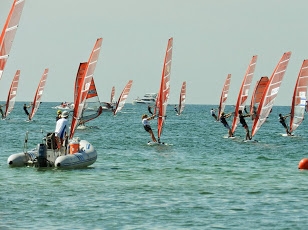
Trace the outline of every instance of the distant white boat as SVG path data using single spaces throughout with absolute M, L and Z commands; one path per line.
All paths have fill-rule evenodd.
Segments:
M 147 93 L 141 98 L 137 97 L 139 98 L 133 100 L 132 104 L 152 104 L 154 105 L 156 101 L 157 95 L 159 94 L 155 93 Z

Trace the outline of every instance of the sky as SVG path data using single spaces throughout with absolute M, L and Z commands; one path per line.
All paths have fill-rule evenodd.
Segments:
M 73 101 L 74 80 L 80 63 L 87 61 L 97 38 L 103 37 L 102 48 L 94 75 L 96 87 L 101 101 L 109 101 L 112 85 L 116 90 L 117 98 L 128 81 L 133 79 L 133 84 L 126 103 L 131 103 L 133 99 L 159 90 L 164 57 L 168 39 L 173 36 L 173 55 L 170 82 L 170 91 L 169 104 L 178 104 L 182 82 L 187 81 L 186 104 L 207 104 L 218 105 L 223 85 L 228 73 L 232 75 L 227 104 L 235 105 L 240 86 L 252 56 L 258 56 L 254 77 L 250 90 L 250 96 L 256 81 L 263 76 L 270 76 L 284 52 L 292 51 L 291 59 L 274 105 L 290 105 L 295 83 L 303 60 L 308 58 L 308 0 L 291 1 L 287 0 L 163 0 L 51 0 L 26 0 L 18 29 L 13 43 L 9 58 L 0 83 L 0 101 L 5 101 L 13 77 L 17 69 L 21 70 L 20 81 L 16 101 L 32 101 L 37 87 L 45 68 L 49 68 L 49 74 L 41 102 L 54 102 Z M 14 0 L 0 0 L 0 27 L 1 31 Z

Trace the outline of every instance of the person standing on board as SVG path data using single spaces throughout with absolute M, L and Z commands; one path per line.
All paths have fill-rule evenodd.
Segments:
M 285 122 L 285 119 L 291 115 L 292 114 L 288 114 L 284 116 L 281 115 L 283 114 L 279 114 L 279 118 L 278 116 L 279 121 L 285 129 L 288 136 L 289 135 L 290 137 L 291 133 L 290 134 L 289 130 Z
M 174 111 L 178 114 L 178 110 L 176 104 L 174 107 Z
M 57 120 L 61 119 L 61 117 L 62 111 L 60 110 L 57 111 L 56 121 L 59 121 Z
M 250 134 L 249 133 L 249 129 L 247 124 L 245 120 L 245 117 L 250 117 L 251 115 L 249 114 L 243 115 L 242 110 L 240 110 L 238 111 L 239 115 L 240 122 L 246 131 L 246 140 L 251 140 Z
M 210 112 L 211 116 L 217 121 L 217 117 L 215 113 L 215 110 L 212 108 Z
M 142 117 L 142 123 L 144 127 L 145 131 L 149 132 L 151 137 L 153 141 L 153 142 L 157 142 L 157 141 L 151 128 L 149 120 L 155 119 L 154 118 L 156 115 L 155 114 L 150 117 L 149 118 L 147 114 L 143 114 Z
M 31 102 L 29 106 L 28 107 L 25 103 L 23 107 L 23 108 L 25 112 L 28 117 L 28 120 L 31 120 L 30 115 L 27 109 L 31 107 L 32 105 L 32 104 Z
M 3 120 L 5 118 L 4 113 L 2 109 L 3 106 L 6 106 L 6 104 L 2 105 L 0 105 L 0 112 Z
M 224 126 L 225 127 L 228 129 L 228 137 L 233 137 L 232 131 L 226 120 L 226 118 L 229 118 L 232 114 L 232 112 L 227 114 L 226 114 L 223 112 L 222 112 L 220 117 L 220 121 Z
M 68 120 L 67 120 L 69 115 L 68 111 L 64 111 L 61 115 L 61 119 L 60 119 L 56 122 L 55 135 L 57 143 L 58 150 L 59 149 L 60 149 L 63 144 L 64 141 L 67 140 L 69 132 L 69 129 Z

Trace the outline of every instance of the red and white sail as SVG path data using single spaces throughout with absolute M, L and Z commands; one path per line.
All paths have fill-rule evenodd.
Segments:
M 8 96 L 6 102 L 6 108 L 4 114 L 5 119 L 9 114 L 10 114 L 14 107 L 15 103 L 15 101 L 17 93 L 18 86 L 20 73 L 20 70 L 17 70 L 11 84 L 9 92 L 8 91 Z
M 75 130 L 77 126 L 82 115 L 83 111 L 85 108 L 85 104 L 87 95 L 90 88 L 95 69 L 98 59 L 101 48 L 103 38 L 99 38 L 96 42 L 90 56 L 88 61 L 85 65 L 85 66 L 80 65 L 77 75 L 77 76 L 80 75 L 80 79 L 78 81 L 78 88 L 77 92 L 74 93 L 74 105 L 73 118 L 72 118 L 70 134 L 69 139 L 73 138 Z M 80 70 L 83 73 L 79 73 Z
M 170 87 L 170 78 L 171 70 L 172 56 L 173 42 L 173 38 L 169 38 L 167 47 L 164 61 L 162 74 L 160 87 L 156 102 L 156 106 L 158 111 L 158 115 L 157 119 L 158 125 L 158 139 L 159 141 L 162 134 L 163 127 L 166 117 L 167 102 L 169 97 Z
M 41 100 L 43 93 L 47 78 L 48 74 L 48 69 L 49 68 L 45 69 L 43 74 L 38 85 L 34 98 L 33 102 L 32 103 L 32 109 L 30 115 L 30 119 L 31 121 L 37 111 L 40 105 L 41 101 Z
M 291 56 L 291 52 L 285 52 L 282 57 L 278 63 L 272 75 L 271 76 L 264 92 L 261 99 L 252 128 L 252 134 L 250 135 L 254 136 L 260 128 L 265 121 L 269 114 L 274 104 L 275 99 L 277 95 L 286 70 Z
M 304 60 L 299 73 L 294 90 L 292 101 L 290 124 L 290 131 L 291 133 L 295 131 L 302 122 L 304 118 L 305 109 L 307 97 L 308 76 L 308 60 Z
M 96 88 L 94 80 L 94 78 L 92 78 L 91 84 L 86 97 L 85 107 L 81 116 L 79 124 L 82 123 L 84 123 L 94 119 L 99 116 L 102 112 L 102 108 L 100 102 Z
M 219 121 L 222 112 L 224 112 L 225 107 L 228 96 L 228 93 L 231 81 L 231 74 L 228 74 L 223 87 L 220 99 L 220 101 L 218 109 L 218 119 Z
M 255 69 L 257 59 L 257 55 L 253 56 L 250 63 L 248 67 L 241 86 L 238 96 L 237 102 L 235 107 L 234 116 L 232 124 L 232 134 L 235 131 L 239 122 L 238 110 L 239 111 L 240 110 L 244 111 L 246 101 L 247 101 L 248 96 L 250 87 Z
M 6 21 L 3 28 L 2 32 L 0 36 L 0 80 L 2 77 L 3 73 L 12 45 L 18 26 L 22 12 L 24 6 L 25 0 L 14 0 L 10 11 Z
M 182 85 L 180 93 L 179 103 L 178 110 L 178 115 L 182 114 L 183 111 L 185 107 L 186 93 L 186 82 L 185 80 L 182 84 Z
M 115 101 L 115 86 L 113 86 L 111 91 L 110 104 L 114 103 Z
M 257 81 L 252 95 L 250 106 L 250 114 L 254 114 L 252 116 L 252 119 L 254 119 L 263 94 L 265 90 L 269 80 L 269 78 L 265 76 L 263 77 L 261 77 L 260 80 Z
M 132 86 L 133 81 L 131 80 L 129 80 L 129 81 L 124 88 L 117 102 L 116 103 L 116 108 L 114 109 L 113 114 L 116 115 L 124 106 L 129 93 Z

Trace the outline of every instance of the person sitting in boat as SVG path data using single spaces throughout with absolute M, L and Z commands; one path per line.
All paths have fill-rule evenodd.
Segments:
M 239 115 L 240 122 L 246 131 L 246 140 L 251 140 L 250 134 L 249 133 L 249 129 L 247 124 L 245 120 L 245 117 L 250 117 L 251 115 L 249 114 L 243 115 L 242 110 L 240 110 L 238 111 Z
M 220 121 L 224 126 L 225 127 L 228 129 L 228 137 L 233 137 L 232 131 L 226 120 L 226 118 L 229 118 L 232 114 L 232 112 L 227 114 L 226 114 L 223 112 L 222 112 L 220 117 Z
M 281 115 L 283 114 L 279 114 L 279 118 L 278 116 L 279 121 L 285 129 L 288 136 L 289 135 L 290 137 L 291 134 L 285 122 L 285 119 L 291 115 L 291 114 L 291 113 L 284 116 Z
M 157 141 L 151 128 L 149 120 L 154 119 L 155 115 L 156 116 L 155 114 L 150 117 L 149 118 L 147 114 L 143 114 L 142 117 L 142 123 L 144 127 L 145 130 L 150 133 L 151 137 L 153 141 L 153 142 L 157 142 Z
M 65 140 L 67 140 L 69 132 L 69 128 L 68 121 L 69 112 L 67 111 L 63 111 L 61 115 L 61 119 L 60 119 L 56 122 L 55 135 L 58 149 L 60 149 L 63 144 Z
M 28 117 L 28 120 L 31 120 L 30 115 L 27 109 L 31 107 L 32 105 L 32 104 L 31 102 L 29 106 L 28 107 L 25 103 L 23 107 L 24 111 Z
M 217 117 L 215 113 L 215 110 L 212 108 L 210 112 L 211 116 L 217 121 Z
M 59 121 L 57 120 L 61 119 L 61 117 L 62 111 L 60 110 L 57 111 L 56 121 Z

